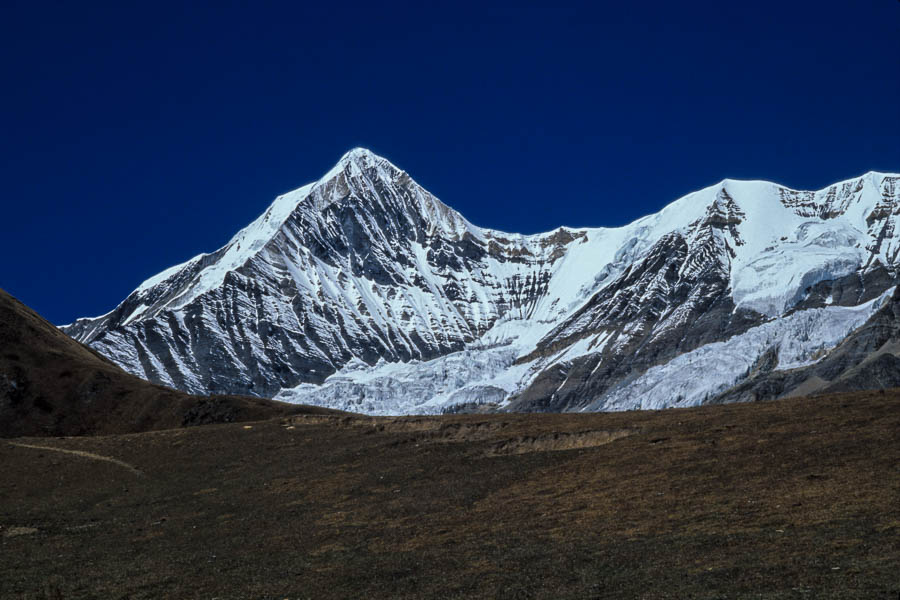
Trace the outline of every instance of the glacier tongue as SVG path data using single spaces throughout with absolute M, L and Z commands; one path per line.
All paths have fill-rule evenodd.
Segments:
M 372 367 L 360 368 L 356 365 L 348 365 L 328 378 L 320 385 L 302 384 L 294 388 L 282 390 L 274 399 L 288 402 L 318 405 L 367 414 L 436 414 L 449 407 L 466 403 L 478 404 L 503 402 L 515 389 L 516 382 L 510 381 L 510 368 L 518 354 L 514 348 L 497 348 L 488 350 L 464 350 L 423 362 L 417 361 L 389 363 L 381 362 Z
M 535 374 L 535 363 L 514 364 L 515 360 L 530 349 L 549 326 L 518 319 L 505 319 L 497 324 L 476 343 L 470 344 L 466 349 L 427 361 L 393 362 L 380 361 L 372 367 L 355 358 L 319 385 L 305 384 L 282 390 L 275 399 L 287 402 L 316 405 L 373 415 L 436 414 L 465 405 L 504 404 L 510 396 L 521 390 Z

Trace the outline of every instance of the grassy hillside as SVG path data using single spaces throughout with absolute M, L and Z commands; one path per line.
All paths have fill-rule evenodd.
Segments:
M 730 598 L 896 599 L 900 585 L 900 393 L 893 391 L 653 412 L 574 415 L 472 415 L 401 419 L 352 417 L 296 416 L 249 424 L 231 424 L 117 436 L 0 441 L 4 483 L 0 495 L 0 593 L 1 597 L 124 598 Z

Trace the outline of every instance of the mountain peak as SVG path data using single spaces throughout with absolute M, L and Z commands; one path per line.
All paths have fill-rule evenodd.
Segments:
M 379 166 L 389 167 L 387 171 L 401 171 L 397 167 L 384 158 L 377 155 L 368 149 L 360 147 L 355 147 L 345 153 L 331 169 L 319 179 L 318 183 L 328 182 L 343 173 L 347 173 L 366 169 Z
M 376 158 L 380 158 L 367 148 L 359 147 L 354 147 L 342 156 L 339 162 L 343 162 L 353 160 Z
M 355 147 L 344 154 L 340 159 L 334 169 L 344 169 L 351 165 L 356 165 L 362 168 L 384 163 L 391 164 L 386 159 L 377 155 L 370 150 L 362 147 Z
M 310 195 L 311 199 L 310 205 L 317 211 L 321 211 L 336 201 L 351 198 L 360 201 L 365 198 L 376 203 L 380 209 L 386 209 L 388 204 L 405 211 L 418 214 L 434 227 L 453 237 L 458 237 L 467 232 L 479 237 L 482 231 L 471 224 L 457 212 L 443 203 L 419 185 L 404 171 L 387 159 L 377 155 L 367 148 L 355 147 L 344 154 L 335 166 L 316 183 Z M 373 192 L 376 187 L 380 189 L 378 193 Z M 384 203 L 391 197 L 391 202 Z

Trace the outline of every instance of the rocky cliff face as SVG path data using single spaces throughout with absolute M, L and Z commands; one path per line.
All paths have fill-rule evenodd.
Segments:
M 898 177 L 872 173 L 818 192 L 799 192 L 769 183 L 726 181 L 676 201 L 660 212 L 618 229 L 558 229 L 546 234 L 522 236 L 475 227 L 386 160 L 358 148 L 344 156 L 321 180 L 278 198 L 268 211 L 216 252 L 200 256 L 149 279 L 112 312 L 94 319 L 81 319 L 63 329 L 129 370 L 152 381 L 196 393 L 247 393 L 371 412 L 436 412 L 453 406 L 487 404 L 522 410 L 609 410 L 649 405 L 665 406 L 707 402 L 739 383 L 731 376 L 744 359 L 732 359 L 722 375 L 711 374 L 712 388 L 674 393 L 650 382 L 659 370 L 733 339 L 759 340 L 762 332 L 792 339 L 791 323 L 814 319 L 826 346 L 815 350 L 824 357 L 844 327 L 874 313 L 882 295 L 895 284 L 898 249 L 894 234 L 900 206 Z M 778 353 L 767 349 L 772 373 L 779 370 Z

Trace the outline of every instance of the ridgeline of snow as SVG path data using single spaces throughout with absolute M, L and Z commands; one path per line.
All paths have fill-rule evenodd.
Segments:
M 464 402 L 501 402 L 523 390 L 542 371 L 578 356 L 623 347 L 627 336 L 610 343 L 604 332 L 591 330 L 592 313 L 556 329 L 612 283 L 626 276 L 659 242 L 676 233 L 710 256 L 685 261 L 678 276 L 692 282 L 690 269 L 720 269 L 733 304 L 769 320 L 748 341 L 755 348 L 781 331 L 782 353 L 792 346 L 792 328 L 807 318 L 820 346 L 836 343 L 844 326 L 866 310 L 831 307 L 784 316 L 814 284 L 885 266 L 894 273 L 900 248 L 894 235 L 900 209 L 900 176 L 872 173 L 813 192 L 794 191 L 768 182 L 726 180 L 672 202 L 659 212 L 619 228 L 560 228 L 544 234 L 520 235 L 479 228 L 442 203 L 394 165 L 362 148 L 347 153 L 322 179 L 278 197 L 264 213 L 219 250 L 193 258 L 146 280 L 112 312 L 64 326 L 64 330 L 138 376 L 195 393 L 250 393 L 371 413 L 434 412 Z M 674 394 L 641 377 L 627 385 L 646 387 L 640 406 L 662 406 L 676 395 L 694 401 L 711 390 L 690 387 Z M 607 400 L 597 398 L 592 408 L 613 409 L 634 405 L 638 388 L 615 386 Z M 717 385 L 745 369 L 746 356 L 728 356 Z M 668 305 L 668 320 L 655 325 L 654 336 L 692 316 Z M 662 271 L 653 283 L 655 293 L 670 285 Z M 519 365 L 513 363 L 541 348 L 544 356 Z M 641 334 L 641 324 L 624 324 L 626 334 Z M 706 356 L 702 347 L 689 360 Z

